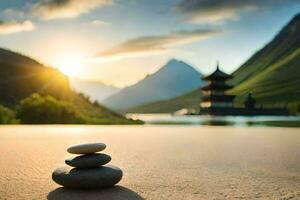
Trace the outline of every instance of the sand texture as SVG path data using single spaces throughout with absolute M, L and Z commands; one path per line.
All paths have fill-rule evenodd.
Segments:
M 236 199 L 300 199 L 300 129 L 284 128 L 242 128 L 220 127 L 178 126 L 1 126 L 0 131 L 0 199 L 22 200 L 26 199 L 71 200 L 103 200 L 115 200 L 128 199 L 133 200 L 150 199 L 157 200 L 164 199 L 179 200 Z M 66 150 L 72 144 L 97 141 L 104 142 L 107 146 L 106 153 L 112 156 L 111 164 L 118 166 L 123 170 L 124 176 L 118 186 L 107 190 L 94 190 L 90 191 L 65 189 L 60 187 L 51 180 L 51 173 L 56 167 L 64 165 L 64 159 L 70 157 Z

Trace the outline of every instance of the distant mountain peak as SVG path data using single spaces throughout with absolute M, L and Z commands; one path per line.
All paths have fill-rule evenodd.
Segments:
M 155 73 L 153 74 L 161 73 L 159 72 L 166 71 L 164 72 L 173 71 L 178 71 L 178 73 L 182 72 L 182 70 L 184 70 L 195 71 L 193 72 L 200 74 L 198 75 L 202 75 L 201 73 L 192 66 L 181 60 L 179 60 L 174 58 L 172 59 L 171 59 L 164 65 Z
M 169 60 L 164 66 L 177 66 L 181 64 L 181 66 L 185 65 L 191 67 L 191 66 L 181 60 L 180 60 L 173 58 Z
M 179 63 L 183 63 L 183 61 L 173 58 L 171 59 L 166 63 L 168 64 Z
M 154 73 L 145 77 L 144 79 L 133 85 L 125 88 L 113 95 L 104 100 L 103 102 L 106 106 L 114 109 L 121 110 L 151 102 L 172 98 L 193 90 L 200 87 L 202 84 L 201 78 L 202 74 L 194 68 L 188 64 L 182 61 L 175 59 L 171 59 L 157 71 Z
M 71 85 L 76 91 L 81 92 L 82 92 L 88 95 L 93 101 L 96 100 L 100 102 L 104 99 L 111 95 L 112 95 L 120 90 L 121 89 L 110 85 L 106 85 L 105 83 L 98 81 L 93 81 L 83 80 L 75 78 L 73 78 L 71 79 L 70 80 Z

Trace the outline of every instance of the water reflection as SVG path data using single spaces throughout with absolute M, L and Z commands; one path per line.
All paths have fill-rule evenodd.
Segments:
M 210 116 L 188 116 L 165 114 L 128 114 L 125 116 L 135 119 L 139 119 L 144 121 L 148 124 L 160 124 L 160 125 L 164 124 L 169 125 L 173 124 L 186 125 L 199 125 L 220 126 L 267 126 L 291 127 L 300 127 L 300 116 L 254 116 L 250 117 L 238 116 L 214 117 Z
M 215 126 L 233 126 L 234 124 L 233 122 L 222 120 L 206 120 L 201 122 L 200 121 L 200 125 L 204 125 Z

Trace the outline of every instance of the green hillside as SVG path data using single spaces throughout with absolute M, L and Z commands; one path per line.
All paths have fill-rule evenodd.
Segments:
M 197 89 L 193 91 L 186 94 L 169 100 L 161 101 L 156 102 L 135 107 L 129 109 L 122 112 L 133 113 L 170 113 L 179 110 L 183 108 L 193 109 L 197 109 L 197 111 L 199 107 L 199 103 L 201 99 L 201 92 Z
M 265 106 L 281 105 L 282 106 L 300 102 L 300 25 L 300 15 L 297 15 L 291 22 L 286 25 L 280 33 L 268 44 L 251 58 L 237 70 L 233 74 L 234 78 L 230 83 L 237 86 L 229 92 L 232 94 L 238 95 L 235 102 L 240 105 L 246 94 L 252 93 L 259 103 Z
M 292 19 L 274 38 L 274 39 L 263 48 L 256 53 L 247 61 L 239 68 L 233 73 L 234 78 L 231 82 L 234 86 L 254 77 L 273 65 L 278 62 L 294 53 L 300 46 L 300 14 Z
M 58 71 L 50 67 L 46 67 L 32 59 L 5 49 L 0 49 L 0 89 L 1 93 L 0 100 L 0 104 L 7 106 L 12 107 L 20 100 L 34 93 L 47 94 L 59 99 L 69 99 L 71 92 L 67 77 L 62 74 Z
M 236 101 L 237 104 L 241 104 L 244 98 L 248 93 L 252 93 L 259 103 L 266 106 L 283 106 L 288 105 L 294 103 L 300 102 L 300 48 L 299 48 L 293 52 L 293 53 L 270 66 L 259 74 L 245 81 L 238 86 L 229 92 L 233 94 L 238 94 Z
M 71 90 L 70 87 L 68 78 L 57 70 L 43 65 L 33 59 L 17 53 L 4 49 L 0 49 L 0 105 L 5 116 L 9 115 L 13 112 L 21 112 L 31 116 L 32 121 L 26 120 L 27 123 L 38 123 L 46 122 L 37 118 L 51 119 L 50 113 L 63 119 L 67 116 L 69 120 L 64 120 L 69 123 L 102 124 L 121 124 L 142 123 L 139 121 L 135 121 L 127 119 L 121 115 L 113 112 L 97 103 L 98 102 L 93 103 L 85 96 L 83 94 L 79 94 Z M 49 123 L 54 122 L 59 122 L 56 120 L 50 120 Z M 73 118 L 80 118 L 81 119 L 72 121 Z M 0 123 L 5 122 L 5 120 L 0 120 Z M 36 113 L 30 113 L 31 110 Z M 29 112 L 25 110 L 29 108 Z M 21 101 L 25 99 L 27 101 Z

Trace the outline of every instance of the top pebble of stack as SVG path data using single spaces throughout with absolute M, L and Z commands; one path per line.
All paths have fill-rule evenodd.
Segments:
M 107 146 L 103 143 L 91 143 L 87 144 L 82 144 L 74 145 L 68 148 L 67 151 L 72 154 L 90 154 L 98 152 L 104 150 L 106 147 Z

